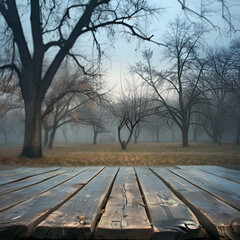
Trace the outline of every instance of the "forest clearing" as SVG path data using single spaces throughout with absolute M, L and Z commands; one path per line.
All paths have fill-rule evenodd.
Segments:
M 31 158 L 18 157 L 21 150 L 21 146 L 0 146 L 0 164 L 13 164 L 42 166 L 98 166 L 102 165 L 107 166 L 125 166 L 148 165 L 238 165 L 240 162 L 240 146 L 232 144 L 224 144 L 221 146 L 209 143 L 191 143 L 189 147 L 183 148 L 180 143 L 145 143 L 129 144 L 129 149 L 122 151 L 118 143 L 100 143 L 96 145 L 91 144 L 57 145 L 52 150 L 44 149 L 44 158 L 29 159 Z

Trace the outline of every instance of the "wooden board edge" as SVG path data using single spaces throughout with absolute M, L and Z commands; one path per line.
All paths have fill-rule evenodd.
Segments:
M 231 239 L 235 240 L 240 239 L 240 227 L 239 229 L 240 224 L 238 220 L 235 222 L 233 222 L 229 225 L 219 226 L 215 226 L 208 217 L 208 216 L 204 214 L 201 210 L 197 208 L 189 201 L 169 183 L 153 169 L 149 169 L 164 182 L 179 199 L 192 211 L 199 221 L 202 226 L 203 235 L 206 239 L 210 238 L 212 240 L 213 236 L 218 239 Z

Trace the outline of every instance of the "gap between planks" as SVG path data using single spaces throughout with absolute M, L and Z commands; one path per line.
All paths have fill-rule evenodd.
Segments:
M 18 206 L 13 207 L 1 213 L 0 214 L 0 239 L 6 239 L 6 240 L 30 237 L 35 227 L 45 219 L 53 212 L 63 205 L 80 191 L 83 186 L 84 186 L 102 171 L 104 167 L 93 167 L 87 172 L 84 171 L 69 180 L 58 186 L 38 196 L 27 201 L 22 203 Z M 78 184 L 80 180 L 83 184 Z
M 103 199 L 102 204 L 99 205 L 96 217 L 92 224 L 89 235 L 85 235 L 84 231 L 80 230 L 79 230 L 84 236 L 85 237 L 94 236 L 91 234 L 96 233 L 97 233 L 96 229 L 97 230 L 101 221 L 102 216 L 102 210 L 106 207 L 109 200 L 110 195 L 115 183 L 118 172 L 117 172 L 109 188 L 107 193 L 105 193 L 105 198 Z M 148 218 L 150 223 L 151 222 L 152 224 L 151 215 L 148 206 L 147 202 L 144 196 L 144 192 L 140 183 L 136 170 L 135 169 L 135 174 L 137 183 L 141 194 L 142 195 L 140 200 L 139 201 L 134 199 L 132 200 L 136 203 L 144 207 L 147 212 Z M 45 221 L 50 215 L 50 213 L 55 211 L 55 210 L 59 211 L 59 206 L 62 206 L 70 200 L 81 190 L 82 192 L 81 187 L 77 192 L 69 197 L 65 202 L 54 208 L 46 214 L 40 219 L 39 217 L 39 221 L 40 225 L 41 225 L 43 220 Z M 102 170 L 96 174 L 91 180 L 93 180 Z M 163 181 L 167 186 L 167 187 L 171 189 L 168 184 L 164 181 Z M 160 179 L 158 175 L 159 182 L 158 180 L 159 184 L 161 181 L 161 177 Z M 176 194 L 176 192 L 173 193 L 179 197 L 179 194 Z M 153 171 L 151 169 L 152 174 L 155 175 Z M 47 236 L 50 232 L 50 229 L 47 233 Z M 62 228 L 63 233 L 65 228 Z M 168 172 L 167 168 L 164 170 Z M 68 230 L 64 233 L 67 234 Z M 184 203 L 188 206 L 189 204 Z M 36 227 L 36 221 L 34 224 L 35 224 Z M 124 237 L 127 238 L 127 236 Z M 126 188 L 125 191 L 126 193 Z M 37 230 L 35 233 L 36 234 Z M 170 238 L 165 238 L 168 239 Z
M 115 167 L 110 168 L 105 168 L 101 173 L 97 175 L 86 185 L 76 194 L 67 202 L 50 215 L 36 227 L 33 236 L 37 238 L 43 238 L 64 239 L 66 235 L 67 238 L 74 239 L 88 239 L 92 238 L 97 223 L 102 214 L 102 211 L 105 206 L 107 201 L 119 168 Z
M 8 183 L 13 183 L 19 181 L 32 177 L 46 173 L 50 172 L 54 172 L 55 171 L 60 170 L 60 167 L 56 168 L 52 167 L 51 170 L 43 169 L 39 170 L 37 167 L 35 170 L 35 168 L 31 171 L 27 171 L 24 173 L 22 173 L 15 175 L 7 177 L 4 178 L 4 180 L 0 178 L 0 186 L 10 184 Z M 33 174 L 32 172 L 33 170 Z
M 239 211 L 236 210 L 210 194 L 194 185 L 177 175 L 160 167 L 150 167 L 151 171 L 157 175 L 188 207 L 193 211 L 195 215 L 198 219 L 203 227 L 211 234 L 217 239 L 240 239 L 240 226 Z
M 213 175 L 210 173 L 204 172 L 190 167 L 184 166 L 180 168 L 169 167 L 168 169 L 173 173 L 184 179 L 190 183 L 201 189 L 205 191 L 222 201 L 239 211 L 240 209 L 240 184 L 231 181 L 218 176 Z

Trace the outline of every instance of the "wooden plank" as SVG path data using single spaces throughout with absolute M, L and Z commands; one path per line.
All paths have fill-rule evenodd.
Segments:
M 65 204 L 56 211 L 52 213 L 49 217 L 39 224 L 33 234 L 34 237 L 39 238 L 64 239 L 64 238 L 73 239 L 90 239 L 95 228 L 97 221 L 102 213 L 102 209 L 106 201 L 118 169 L 119 168 L 114 167 L 105 169 L 90 182 L 77 194 Z
M 0 186 L 3 185 L 14 182 L 18 181 L 34 176 L 42 174 L 49 172 L 56 171 L 60 169 L 58 166 L 58 168 L 54 167 L 51 167 L 47 168 L 36 168 L 38 169 L 32 168 L 33 170 L 21 172 L 20 173 L 16 173 L 16 175 L 5 176 L 1 176 L 0 179 Z
M 35 176 L 21 180 L 21 181 L 14 182 L 0 186 L 0 195 L 4 195 L 4 194 L 19 190 L 28 187 L 38 184 L 63 173 L 67 171 L 59 170 L 58 171 L 54 171 Z
M 13 239 L 18 238 L 18 239 L 30 236 L 33 229 L 44 219 L 52 212 L 58 208 L 62 205 L 72 197 L 84 186 L 102 170 L 102 167 L 91 167 L 73 178 L 54 188 L 42 194 L 23 203 L 19 205 L 4 211 L 0 213 L 0 240 L 9 240 Z
M 216 238 L 219 239 L 240 239 L 240 224 L 239 211 L 231 207 L 213 196 L 205 191 L 193 185 L 187 181 L 180 177 L 170 172 L 165 169 L 158 167 L 150 167 L 165 183 L 194 213 L 197 217 L 200 222 L 200 224 Z
M 0 170 L 0 176 L 1 176 L 0 178 L 4 176 L 13 176 L 19 174 L 31 172 L 38 170 L 40 168 L 34 167 L 15 167 L 17 168 L 7 169 Z
M 153 239 L 177 239 L 179 238 L 184 239 L 199 238 L 204 236 L 205 232 L 199 225 L 198 221 L 194 215 L 188 207 L 178 199 L 166 185 L 154 174 L 148 168 L 144 167 L 137 167 L 136 170 L 140 185 L 145 198 L 146 204 L 153 227 L 154 231 Z
M 114 183 L 111 193 L 104 212 L 101 218 L 97 228 L 95 231 L 95 239 L 151 239 L 153 232 L 152 228 L 148 219 L 140 191 L 138 185 L 136 178 L 134 169 L 131 167 L 122 167 L 119 172 Z
M 9 176 L 17 174 L 15 173 L 29 172 L 29 171 L 28 169 L 34 170 L 33 169 L 35 168 L 23 167 L 15 167 L 17 168 L 5 169 L 0 169 L 0 172 L 1 176 Z
M 16 168 L 4 170 L 0 170 L 0 179 L 9 177 L 16 177 L 17 175 L 26 174 L 32 174 L 37 171 L 41 170 L 45 170 L 48 171 L 52 169 L 60 169 L 60 167 L 18 167 L 20 168 Z
M 214 175 L 210 173 L 193 168 L 190 166 L 181 166 L 177 168 L 173 168 L 173 169 L 178 171 L 179 168 L 184 170 L 188 172 L 189 173 L 199 176 L 202 178 L 208 180 L 206 181 L 210 181 L 213 183 L 221 186 L 222 187 L 231 188 L 231 191 L 233 191 L 238 194 L 240 193 L 240 184 L 237 183 L 230 180 L 225 179 L 222 177 Z
M 78 174 L 82 171 L 83 171 L 87 168 L 76 168 L 78 169 L 73 169 L 69 171 L 64 173 L 64 172 L 60 175 L 54 177 L 38 184 L 36 185 L 30 186 L 26 188 L 22 189 L 12 192 L 0 196 L 0 212 L 17 205 L 21 203 L 39 195 L 49 190 L 50 189 L 55 187 L 59 185 Z
M 222 178 L 205 172 L 185 166 L 181 169 L 172 167 L 167 169 L 178 175 L 188 181 L 200 188 L 208 192 L 238 210 L 240 210 L 240 184 Z
M 192 166 L 192 167 L 202 171 L 204 171 L 212 174 L 235 182 L 240 183 L 240 171 L 226 168 L 218 166 L 216 166 L 210 165 L 212 166 L 207 165 L 205 166 Z

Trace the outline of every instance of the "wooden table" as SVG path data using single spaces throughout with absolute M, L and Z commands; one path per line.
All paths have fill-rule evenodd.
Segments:
M 74 167 L 70 168 L 64 167 L 32 168 L 25 167 L 0 171 L 0 239 L 19 239 L 23 238 L 46 239 L 174 239 L 240 239 L 240 171 L 214 166 L 138 167 L 101 167 Z

